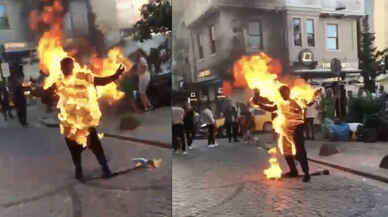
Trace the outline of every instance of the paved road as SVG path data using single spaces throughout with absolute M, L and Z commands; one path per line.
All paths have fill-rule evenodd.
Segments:
M 294 217 L 307 216 L 312 217 L 316 216 L 333 217 L 377 217 L 386 216 L 388 212 L 388 187 L 374 182 L 333 170 L 331 176 L 317 176 L 312 178 L 311 183 L 302 183 L 300 179 L 286 179 L 279 181 L 270 181 L 265 179 L 263 171 L 268 165 L 268 156 L 262 149 L 258 149 L 255 145 L 237 143 L 233 144 L 228 143 L 224 140 L 218 140 L 220 146 L 214 149 L 208 149 L 204 140 L 196 140 L 192 151 L 187 156 L 175 155 L 173 161 L 173 217 L 253 217 L 257 216 L 270 217 Z M 315 164 L 309 164 L 312 171 L 323 169 Z M 283 159 L 279 160 L 283 169 L 287 168 Z
M 137 217 L 141 216 L 150 217 L 166 217 L 171 216 L 171 157 L 170 150 L 142 144 L 131 143 L 109 138 L 103 139 L 103 144 L 112 170 L 125 170 L 129 168 L 128 172 L 108 180 L 101 179 L 82 184 L 74 180 L 71 159 L 63 138 L 58 134 L 58 129 L 42 128 L 1 128 L 0 133 L 0 216 L 5 217 L 37 216 L 42 217 L 124 217 L 132 216 Z M 143 169 L 131 170 L 135 164 L 130 160 L 135 157 L 158 158 L 163 159 L 161 168 L 155 169 Z M 90 151 L 84 151 L 83 158 L 84 172 L 86 176 L 99 176 L 101 172 L 98 164 L 93 155 Z

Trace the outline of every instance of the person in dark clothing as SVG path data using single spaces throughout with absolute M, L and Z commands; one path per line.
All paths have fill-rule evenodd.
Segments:
M 237 139 L 238 129 L 238 112 L 236 107 L 231 100 L 232 99 L 228 99 L 226 102 L 226 105 L 224 109 L 225 125 L 225 126 L 227 133 L 229 144 L 232 140 L 232 136 L 233 138 L 235 143 L 236 142 L 240 141 Z
M 87 147 L 91 149 L 98 161 L 102 168 L 103 178 L 108 178 L 112 176 L 112 174 L 107 163 L 105 156 L 104 151 L 101 145 L 100 139 L 98 137 L 96 128 L 92 127 L 89 130 L 89 134 L 87 140 Z M 77 180 L 83 181 L 83 175 L 81 161 L 81 154 L 84 149 L 82 145 L 76 142 L 69 138 L 64 138 L 71 154 L 72 158 L 75 168 L 75 176 Z M 94 86 L 102 86 L 110 83 L 119 78 L 119 77 L 123 72 L 125 68 L 120 65 L 115 74 L 111 76 L 107 77 L 94 77 Z M 65 77 L 65 78 L 71 75 L 74 67 L 73 59 L 66 57 L 61 62 L 61 69 Z
M 279 104 L 280 108 L 276 105 L 270 106 L 266 105 L 267 98 L 259 97 L 255 96 L 255 98 L 251 101 L 263 109 L 272 112 L 281 109 L 284 114 L 288 117 L 292 117 L 293 124 L 289 124 L 286 130 L 292 135 L 291 138 L 284 138 L 283 143 L 284 156 L 289 167 L 290 171 L 283 176 L 288 177 L 298 177 L 298 172 L 295 163 L 295 158 L 299 161 L 301 165 L 302 169 L 304 173 L 303 182 L 309 182 L 310 180 L 309 167 L 307 159 L 307 154 L 305 149 L 304 140 L 304 123 L 303 110 L 294 100 L 290 98 L 290 90 L 287 86 L 283 86 L 278 89 L 285 103 Z M 292 153 L 291 146 L 291 142 L 295 143 L 296 155 L 294 158 Z M 291 139 L 292 141 L 288 141 Z
M 10 104 L 9 104 L 10 102 L 9 93 L 8 89 L 5 84 L 3 84 L 0 91 L 1 95 L 1 102 L 2 110 L 4 117 L 4 118 L 7 122 L 8 116 L 12 119 L 13 119 L 13 115 L 11 111 Z
M 15 87 L 13 95 L 14 102 L 17 112 L 18 119 L 20 123 L 23 127 L 27 127 L 28 126 L 27 119 L 27 100 L 25 94 L 26 89 L 23 85 L 23 78 L 20 78 L 16 80 L 16 82 Z
M 192 148 L 193 137 L 195 136 L 194 117 L 194 111 L 190 104 L 185 104 L 184 124 L 186 139 L 189 150 L 193 149 Z

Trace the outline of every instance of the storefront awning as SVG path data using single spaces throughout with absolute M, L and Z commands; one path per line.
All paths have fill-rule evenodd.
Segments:
M 325 78 L 338 77 L 338 74 L 334 73 L 329 69 L 301 69 L 297 70 L 294 70 L 293 74 L 299 76 L 306 78 Z M 341 70 L 346 74 L 357 74 L 361 73 L 361 70 L 359 69 L 349 68 Z

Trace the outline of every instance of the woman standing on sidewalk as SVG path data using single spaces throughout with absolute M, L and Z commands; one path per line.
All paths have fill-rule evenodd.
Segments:
M 138 90 L 140 95 L 140 98 L 142 102 L 144 109 L 146 112 L 153 109 L 153 107 L 146 93 L 151 77 L 148 66 L 145 53 L 142 49 L 138 49 L 137 52 L 137 72 L 139 80 Z

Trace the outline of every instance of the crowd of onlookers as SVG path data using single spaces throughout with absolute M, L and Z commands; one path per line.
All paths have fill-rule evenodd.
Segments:
M 247 143 L 251 142 L 255 131 L 255 116 L 254 112 L 255 108 L 248 103 L 235 102 L 231 97 L 225 97 L 222 104 L 218 108 L 216 113 L 214 106 L 207 104 L 199 106 L 194 110 L 189 102 L 184 101 L 180 102 L 175 102 L 172 108 L 173 112 L 173 147 L 175 152 L 182 150 L 183 154 L 187 154 L 186 145 L 191 149 L 194 137 L 199 134 L 204 134 L 206 128 L 208 144 L 209 148 L 217 147 L 216 136 L 219 132 L 218 128 L 220 124 L 216 121 L 216 114 L 218 118 L 224 119 L 223 126 L 226 132 L 226 136 L 229 142 L 239 142 L 240 136 L 243 142 Z M 320 97 L 304 110 L 305 120 L 304 130 L 306 139 L 314 140 L 316 137 L 315 133 L 321 124 L 326 119 L 334 120 L 343 118 L 349 110 L 349 105 L 354 97 L 352 91 L 347 91 L 343 88 L 326 88 L 323 92 L 322 88 Z M 385 95 L 384 89 L 380 88 L 376 94 L 376 98 Z M 363 93 L 361 88 L 358 94 L 361 97 Z M 197 116 L 200 121 L 195 121 Z
M 201 104 L 196 111 L 195 111 L 190 103 L 177 101 L 172 107 L 173 117 L 172 121 L 173 145 L 174 150 L 177 154 L 181 148 L 183 154 L 187 154 L 186 145 L 188 146 L 188 149 L 192 149 L 193 138 L 202 131 L 206 130 L 208 145 L 209 148 L 213 148 L 217 147 L 216 137 L 219 132 L 218 127 L 219 127 L 216 118 L 214 108 L 209 104 Z M 252 137 L 253 132 L 255 128 L 255 124 L 253 110 L 248 104 L 237 103 L 230 98 L 226 96 L 221 107 L 220 116 L 224 119 L 223 126 L 225 128 L 227 137 L 229 142 L 239 142 L 239 137 L 241 137 L 245 143 L 249 142 Z

